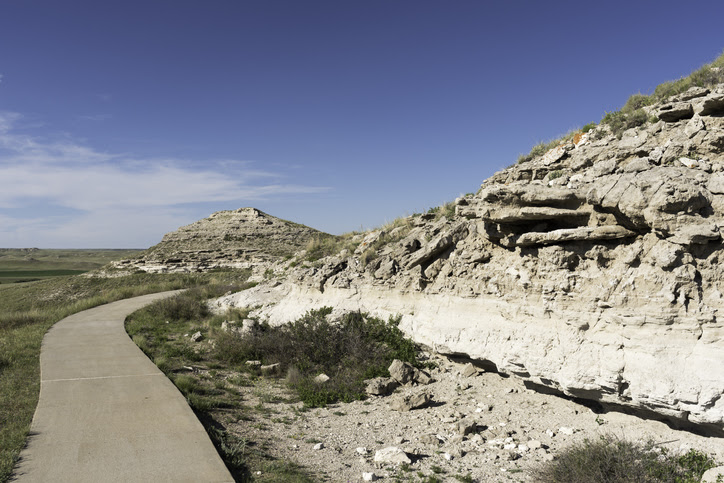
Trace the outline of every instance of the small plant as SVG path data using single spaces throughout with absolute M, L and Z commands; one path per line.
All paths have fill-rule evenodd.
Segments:
M 314 262 L 328 256 L 337 254 L 342 250 L 345 237 L 339 237 L 331 235 L 326 235 L 313 238 L 308 243 L 305 249 L 305 260 L 308 262 Z
M 555 170 L 551 172 L 548 177 L 549 181 L 551 181 L 560 178 L 564 175 L 564 172 L 561 170 Z
M 364 251 L 360 257 L 360 262 L 364 268 L 365 267 L 378 257 L 377 249 L 373 247 L 369 247 Z
M 706 454 L 696 450 L 692 449 L 675 459 L 679 467 L 690 473 L 695 483 L 699 481 L 704 472 L 718 465 Z
M 517 162 L 519 164 L 525 163 L 545 154 L 552 149 L 571 140 L 578 131 L 574 130 L 568 132 L 564 135 L 547 142 L 541 142 L 535 145 L 527 155 L 520 155 Z
M 474 483 L 474 479 L 470 473 L 469 473 L 465 475 L 453 475 L 453 478 L 463 483 Z
M 453 218 L 455 215 L 455 202 L 447 202 L 442 205 L 433 207 L 431 207 L 427 212 L 427 214 L 435 214 L 435 219 L 436 221 L 444 216 L 449 219 Z
M 586 133 L 593 129 L 597 124 L 594 122 L 592 122 L 585 125 L 581 128 L 581 132 Z
M 430 475 L 426 476 L 422 475 L 421 478 L 422 483 L 443 483 L 442 479 L 435 475 Z
M 642 125 L 649 121 L 648 116 L 643 108 L 638 108 L 634 110 L 627 109 L 625 105 L 622 110 L 610 112 L 605 115 L 601 121 L 601 124 L 608 125 L 612 132 L 616 137 L 620 138 L 625 130 Z

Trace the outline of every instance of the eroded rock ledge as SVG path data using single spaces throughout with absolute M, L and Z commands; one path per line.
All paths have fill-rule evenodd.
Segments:
M 279 264 L 276 272 L 287 271 L 282 286 L 264 286 L 220 300 L 219 305 L 264 305 L 259 313 L 277 322 L 288 320 L 310 308 L 323 305 L 403 316 L 402 327 L 416 340 L 440 351 L 493 362 L 499 370 L 569 395 L 646 410 L 683 421 L 724 429 L 724 329 L 720 313 L 724 305 L 721 232 L 724 216 L 724 85 L 714 89 L 696 89 L 646 109 L 660 120 L 625 132 L 619 140 L 604 125 L 579 135 L 535 159 L 500 171 L 484 183 L 478 193 L 457 199 L 455 216 L 420 215 L 389 232 L 368 233 L 356 251 L 323 260 L 311 269 Z
M 259 269 L 263 272 L 267 264 L 286 257 L 290 258 L 293 253 L 304 248 L 311 240 L 327 238 L 332 236 L 309 227 L 274 217 L 254 208 L 241 208 L 233 211 L 221 211 L 165 235 L 160 243 L 149 249 L 139 258 L 114 263 L 115 268 L 139 270 L 151 273 L 182 272 L 199 272 L 227 268 L 236 268 Z

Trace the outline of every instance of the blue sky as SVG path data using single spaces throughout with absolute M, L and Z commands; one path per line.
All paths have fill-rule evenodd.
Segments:
M 217 211 L 248 206 L 332 233 L 371 228 L 477 190 L 484 179 L 512 163 L 532 146 L 602 117 L 605 111 L 619 108 L 633 92 L 650 93 L 658 83 L 684 76 L 724 51 L 724 2 L 603 1 L 599 2 L 371 0 L 196 0 L 0 0 L 0 247 L 144 248 L 159 242 L 163 234 Z

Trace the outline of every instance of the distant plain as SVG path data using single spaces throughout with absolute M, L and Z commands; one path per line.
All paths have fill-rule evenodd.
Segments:
M 0 284 L 36 281 L 60 276 L 77 275 L 103 266 L 114 260 L 130 258 L 139 254 L 140 250 L 122 249 L 31 249 L 2 248 L 0 252 Z

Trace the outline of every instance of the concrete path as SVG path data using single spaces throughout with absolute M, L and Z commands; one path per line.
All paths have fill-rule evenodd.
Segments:
M 52 327 L 44 337 L 41 352 L 41 386 L 39 403 L 33 419 L 28 445 L 21 453 L 15 472 L 16 482 L 234 482 L 232 478 L 200 423 L 179 391 L 130 339 L 123 328 L 126 315 L 155 300 L 171 294 L 167 292 L 129 299 L 94 308 L 63 319 Z

